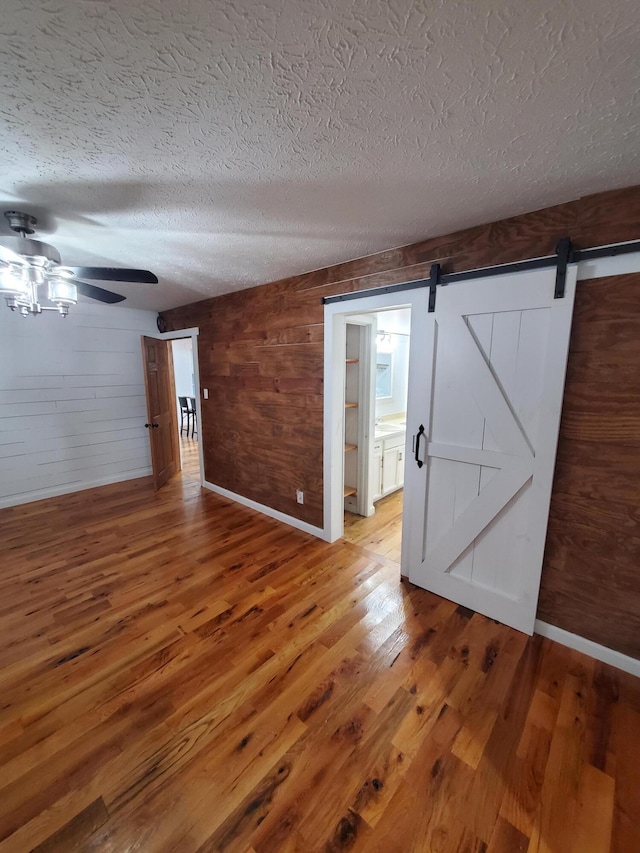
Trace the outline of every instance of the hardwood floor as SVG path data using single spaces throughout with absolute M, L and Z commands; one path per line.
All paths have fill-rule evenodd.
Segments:
M 365 517 L 345 511 L 344 516 L 344 539 L 349 542 L 363 547 L 373 555 L 385 557 L 397 563 L 399 568 L 401 552 L 402 515 L 403 501 L 403 490 L 399 490 L 378 501 L 375 505 L 376 512 L 373 516 Z
M 0 511 L 0 851 L 112 851 L 237 851 L 243 853 L 346 850 L 387 853 L 415 851 L 629 853 L 640 849 L 640 681 L 542 638 L 530 638 L 400 581 L 394 562 L 373 559 L 367 547 L 344 541 L 329 545 L 207 492 L 185 470 L 156 495 L 147 481 L 134 481 Z
M 182 435 L 180 437 L 181 464 L 183 476 L 199 483 L 200 479 L 199 455 L 198 440 Z

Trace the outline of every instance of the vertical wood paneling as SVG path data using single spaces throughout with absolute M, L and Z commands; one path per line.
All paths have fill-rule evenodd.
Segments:
M 153 312 L 82 303 L 77 305 L 65 320 L 53 315 L 23 318 L 0 308 L 0 506 L 7 506 L 107 482 L 147 475 L 150 471 L 149 441 L 144 427 L 146 408 L 139 336 L 154 331 L 155 319 Z
M 580 282 L 577 292 L 555 478 L 538 615 L 543 620 L 634 657 L 640 657 L 640 397 L 640 273 Z
M 425 277 L 432 262 L 439 261 L 448 272 L 550 254 L 561 236 L 570 235 L 578 248 L 640 238 L 640 187 L 590 197 L 540 211 L 446 235 L 255 288 L 188 305 L 165 313 L 170 330 L 199 325 L 201 385 L 210 389 L 210 399 L 203 402 L 203 438 L 206 479 L 228 489 L 317 526 L 322 526 L 322 432 L 323 296 Z M 587 297 L 590 287 L 580 284 L 564 411 L 556 492 L 565 496 L 563 526 L 575 542 L 575 511 L 566 507 L 567 494 L 580 501 L 598 500 L 603 514 L 605 500 L 614 502 L 616 517 L 625 518 L 635 537 L 640 488 L 631 474 L 620 472 L 619 486 L 612 482 L 623 463 L 616 448 L 626 446 L 637 459 L 639 369 L 640 343 L 637 306 L 640 300 L 621 283 L 605 301 Z M 620 642 L 594 613 L 600 605 L 595 594 L 589 599 L 580 584 L 589 550 L 574 549 L 573 561 L 555 556 L 545 564 L 539 618 L 640 657 L 640 631 Z M 611 451 L 612 474 L 605 467 L 589 474 L 588 481 L 577 485 L 584 463 L 584 441 L 591 442 L 595 458 Z M 625 613 L 633 607 L 640 613 L 640 577 L 634 583 Z M 305 505 L 295 504 L 295 488 L 305 489 Z M 593 282 L 593 290 L 610 292 L 610 284 Z M 551 513 L 560 512 L 557 494 Z M 605 569 L 592 570 L 595 581 Z M 556 580 L 562 574 L 562 594 Z M 614 559 L 625 560 L 621 551 Z M 597 443 L 606 438 L 604 449 Z

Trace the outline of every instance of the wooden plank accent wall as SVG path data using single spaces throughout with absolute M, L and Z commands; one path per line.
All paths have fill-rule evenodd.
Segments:
M 202 403 L 205 474 L 208 481 L 317 526 L 322 526 L 323 296 L 427 277 L 431 263 L 440 262 L 446 272 L 514 261 L 552 253 L 560 237 L 569 235 L 578 248 L 640 238 L 640 186 L 598 195 L 399 248 L 291 278 L 188 305 L 164 313 L 170 330 L 200 326 L 199 352 L 202 387 L 209 388 L 210 398 Z M 579 284 L 558 463 L 538 618 L 640 658 L 640 572 L 637 568 L 640 493 L 638 440 L 640 415 L 640 297 L 636 277 Z M 296 504 L 295 488 L 305 489 L 305 505 Z
M 578 284 L 550 518 L 538 618 L 640 659 L 640 273 L 586 281 Z

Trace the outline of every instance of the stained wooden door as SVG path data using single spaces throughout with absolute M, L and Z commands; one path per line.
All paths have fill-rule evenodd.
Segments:
M 170 342 L 146 337 L 142 337 L 142 343 L 148 418 L 147 423 L 150 439 L 154 486 L 156 490 L 160 489 L 174 473 L 180 469 L 180 457 L 177 432 L 177 414 L 172 352 Z
M 435 313 L 428 315 L 420 356 L 424 368 L 410 386 L 414 459 L 408 462 L 405 489 L 403 544 L 403 569 L 413 583 L 526 632 L 533 631 L 544 549 L 566 367 L 576 276 L 575 267 L 568 272 L 565 298 L 554 299 L 555 270 L 544 270 L 483 279 L 438 288 Z M 420 425 L 425 432 L 418 438 Z

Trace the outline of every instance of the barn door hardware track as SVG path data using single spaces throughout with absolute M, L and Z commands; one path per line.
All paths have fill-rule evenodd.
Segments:
M 508 264 L 492 266 L 465 271 L 441 274 L 439 264 L 432 264 L 429 279 L 422 279 L 331 296 L 321 298 L 323 304 L 345 302 L 382 294 L 399 293 L 405 291 L 429 287 L 429 312 L 435 311 L 435 295 L 437 287 L 485 277 L 556 267 L 557 271 L 554 298 L 563 298 L 566 280 L 566 272 L 568 264 L 640 252 L 640 240 L 626 243 L 581 250 L 574 250 L 570 238 L 566 237 L 558 242 L 557 254 Z M 437 279 L 434 286 L 434 268 L 438 268 Z

